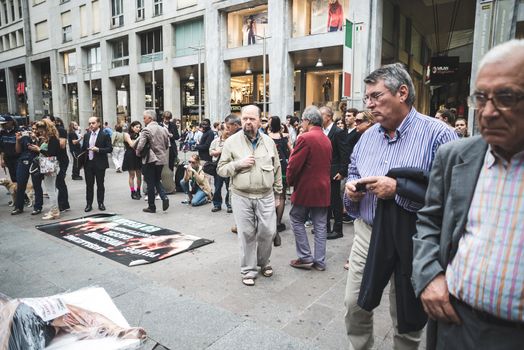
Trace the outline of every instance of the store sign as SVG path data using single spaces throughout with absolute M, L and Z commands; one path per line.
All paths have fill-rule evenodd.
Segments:
M 432 57 L 430 67 L 430 81 L 431 85 L 436 85 L 446 83 L 450 83 L 456 81 L 457 76 L 459 68 L 459 56 L 454 56 L 452 57 Z

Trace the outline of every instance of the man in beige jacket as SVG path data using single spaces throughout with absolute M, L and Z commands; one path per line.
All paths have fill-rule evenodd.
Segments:
M 143 114 L 143 119 L 146 126 L 141 131 L 136 150 L 139 156 L 145 148 L 149 147 L 149 151 L 146 155 L 142 157 L 142 172 L 147 185 L 148 207 L 143 209 L 144 212 L 152 213 L 156 213 L 155 198 L 155 188 L 162 200 L 162 210 L 167 210 L 169 206 L 169 201 L 161 183 L 161 176 L 163 165 L 168 164 L 169 148 L 169 136 L 168 131 L 156 122 L 156 112 L 153 110 L 146 110 Z
M 274 193 L 282 193 L 281 166 L 276 146 L 271 138 L 259 132 L 261 122 L 260 117 L 260 109 L 253 105 L 242 107 L 241 116 L 242 130 L 231 136 L 225 142 L 217 169 L 218 174 L 223 177 L 230 177 L 231 202 L 235 219 L 237 226 L 240 245 L 242 282 L 248 286 L 254 286 L 260 265 L 262 275 L 270 278 L 274 272 L 269 264 L 273 238 L 276 232 L 276 217 L 275 206 L 278 200 Z

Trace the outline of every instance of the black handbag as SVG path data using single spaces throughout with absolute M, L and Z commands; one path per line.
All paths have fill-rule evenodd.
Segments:
M 211 176 L 216 176 L 217 174 L 217 170 L 218 160 L 216 161 L 209 161 L 205 163 L 203 167 L 203 171 L 207 174 Z

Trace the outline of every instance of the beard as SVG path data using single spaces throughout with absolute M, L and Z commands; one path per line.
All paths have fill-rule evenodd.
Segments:
M 243 130 L 245 135 L 252 139 L 256 137 L 256 134 L 257 130 L 252 126 L 245 126 L 247 125 L 243 126 Z

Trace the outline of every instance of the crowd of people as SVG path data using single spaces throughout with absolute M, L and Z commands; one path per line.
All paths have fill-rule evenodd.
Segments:
M 143 124 L 136 120 L 124 129 L 120 125 L 109 133 L 97 116 L 89 118 L 89 130 L 82 136 L 77 123 L 72 122 L 67 133 L 60 118 L 47 117 L 33 124 L 31 130 L 18 130 L 12 120 L 4 119 L 0 141 L 1 165 L 7 167 L 12 181 L 19 185 L 12 215 L 24 213 L 25 189 L 31 177 L 35 195 L 32 215 L 40 214 L 43 209 L 43 183 L 49 196 L 49 210 L 42 218 L 55 219 L 69 208 L 65 179 L 69 161 L 66 143 L 74 161 L 71 179 L 82 180 L 79 170 L 83 167 L 86 186 L 86 212 L 91 212 L 96 181 L 98 209 L 104 211 L 104 178 L 110 152 L 117 171 L 128 171 L 131 199 L 141 199 L 142 175 L 147 185 L 147 213 L 156 213 L 155 196 L 159 196 L 164 211 L 169 208 L 169 200 L 162 184 L 162 169 L 168 167 L 186 195 L 185 204 L 196 206 L 212 203 L 211 212 L 221 211 L 224 202 L 228 213 L 233 213 L 240 249 L 240 274 L 243 285 L 255 286 L 257 276 L 272 277 L 275 271 L 270 264 L 272 247 L 280 245 L 279 232 L 286 230 L 284 213 L 287 193 L 291 193 L 290 225 L 295 237 L 296 258 L 288 263 L 293 268 L 322 271 L 327 268 L 327 240 L 343 237 L 344 222 L 353 224 L 354 236 L 352 245 L 348 249 L 345 322 L 351 350 L 373 348 L 373 310 L 380 302 L 384 290 L 389 283 L 390 311 L 395 349 L 417 349 L 429 317 L 427 332 L 428 349 L 519 349 L 524 343 L 524 259 L 520 259 L 524 248 L 524 77 L 524 40 L 514 40 L 496 47 L 487 53 L 480 63 L 473 94 L 469 98 L 470 107 L 477 112 L 480 135 L 469 138 L 466 118 L 456 118 L 452 110 L 440 109 L 433 118 L 420 113 L 414 108 L 415 90 L 411 77 L 401 64 L 384 65 L 365 77 L 365 110 L 345 109 L 339 118 L 328 106 L 308 106 L 300 117 L 288 116 L 282 121 L 276 114 L 268 118 L 254 105 L 243 106 L 240 115 L 229 114 L 223 122 L 212 125 L 209 119 L 182 132 L 170 112 L 164 112 L 159 123 L 155 111 L 143 111 Z M 178 150 L 194 150 L 188 162 L 177 163 Z M 312 225 L 313 248 L 306 231 Z

